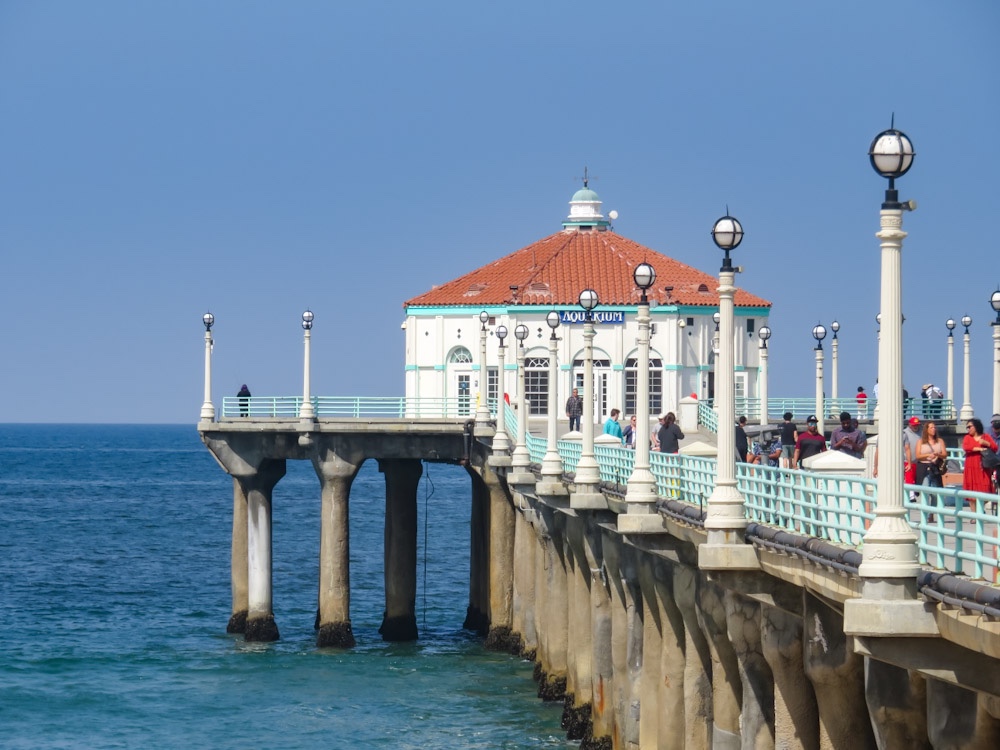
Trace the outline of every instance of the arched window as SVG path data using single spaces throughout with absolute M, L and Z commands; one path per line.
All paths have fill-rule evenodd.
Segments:
M 658 358 L 650 358 L 649 365 L 649 414 L 658 415 L 662 410 L 662 360 Z M 636 414 L 637 408 L 638 358 L 627 358 L 625 369 L 625 411 L 627 415 Z
M 540 356 L 530 356 L 525 358 L 525 395 L 528 405 L 528 414 L 534 416 L 547 415 L 548 411 L 549 371 L 549 358 Z
M 449 357 L 449 363 L 456 363 L 471 364 L 473 361 L 470 351 L 464 347 L 460 346 L 453 349 Z

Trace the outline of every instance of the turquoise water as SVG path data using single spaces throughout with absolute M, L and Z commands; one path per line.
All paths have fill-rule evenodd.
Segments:
M 352 620 L 358 647 L 349 651 L 319 650 L 314 646 L 319 534 L 319 484 L 309 463 L 291 461 L 273 496 L 274 611 L 282 640 L 272 644 L 248 644 L 224 631 L 230 612 L 229 567 L 232 485 L 189 426 L 0 425 L 0 610 L 4 615 L 0 656 L 0 748 L 262 747 L 285 748 L 571 748 L 559 726 L 561 707 L 537 700 L 529 662 L 483 650 L 480 640 L 461 628 L 468 602 L 469 480 L 460 468 L 426 464 L 420 492 L 417 617 L 422 639 L 412 644 L 385 644 L 377 633 L 383 610 L 382 551 L 384 484 L 375 462 L 365 464 L 353 486 L 351 510 Z

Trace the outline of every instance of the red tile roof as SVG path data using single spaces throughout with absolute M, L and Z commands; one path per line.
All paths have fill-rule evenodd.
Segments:
M 718 307 L 717 278 L 652 250 L 611 231 L 595 231 L 560 231 L 405 302 L 403 306 L 466 306 L 518 304 L 529 305 L 576 305 L 581 291 L 589 287 L 597 292 L 601 305 L 635 305 L 640 297 L 632 276 L 635 266 L 645 261 L 654 267 L 657 279 L 647 295 L 653 305 L 670 304 Z M 770 302 L 738 288 L 735 294 L 735 305 L 749 307 L 770 307 Z M 665 286 L 673 286 L 668 300 L 664 291 Z M 509 288 L 517 285 L 516 294 Z

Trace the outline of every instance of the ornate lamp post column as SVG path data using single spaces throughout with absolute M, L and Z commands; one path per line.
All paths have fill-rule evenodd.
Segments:
M 525 360 L 524 341 L 530 332 L 525 324 L 518 324 L 515 328 L 515 336 L 519 343 L 517 357 L 518 381 L 518 401 L 519 405 L 517 442 L 512 457 L 512 470 L 517 473 L 527 473 L 530 467 L 530 455 L 526 446 L 526 430 L 528 418 L 528 403 L 525 393 L 525 374 L 524 370 Z
M 304 356 L 303 399 L 299 413 L 300 421 L 313 421 L 315 417 L 314 408 L 311 400 L 310 385 L 311 329 L 313 325 L 314 315 L 310 310 L 306 310 L 301 317 L 301 324 L 304 331 Z
M 956 323 L 954 319 L 950 318 L 945 322 L 948 329 L 947 346 L 947 391 L 946 396 L 949 400 L 951 404 L 949 416 L 953 419 L 956 418 L 955 403 L 954 378 L 954 340 L 953 333 Z
M 840 328 L 839 322 L 835 320 L 831 324 L 830 328 L 833 333 L 831 345 L 832 349 L 831 376 L 831 399 L 837 400 L 839 394 L 838 385 L 839 387 L 838 376 L 838 350 L 839 344 L 837 335 Z
M 990 303 L 993 309 L 997 314 L 996 320 L 991 324 L 993 328 L 993 352 L 994 356 L 993 377 L 993 395 L 992 404 L 993 414 L 1000 414 L 1000 288 L 991 295 Z
M 720 353 L 719 349 L 720 341 L 720 320 L 721 316 L 719 312 L 713 313 L 713 320 L 715 327 L 712 342 L 714 390 L 713 397 L 713 407 L 714 411 L 719 412 L 719 399 L 718 394 L 720 389 L 719 374 L 720 367 L 719 358 Z
M 487 334 L 487 324 L 490 318 L 489 313 L 484 310 L 478 315 L 481 323 L 479 369 L 479 383 L 478 406 L 475 418 L 478 427 L 482 427 L 489 422 L 491 415 L 487 401 L 488 397 L 488 374 L 486 358 L 487 354 L 486 344 Z
M 647 293 L 655 281 L 656 273 L 650 264 L 643 262 L 636 266 L 633 275 L 633 280 L 642 293 L 637 313 L 638 336 L 637 390 L 636 397 L 636 429 L 643 432 L 635 437 L 635 454 L 633 471 L 628 481 L 626 493 L 627 514 L 654 514 L 656 510 L 655 480 L 650 469 L 649 441 L 648 437 L 650 408 L 649 401 L 650 308 Z
M 822 346 L 822 341 L 826 334 L 826 328 L 821 324 L 817 324 L 812 330 L 812 334 L 818 343 L 815 348 L 816 372 L 816 380 L 815 411 L 818 421 L 819 434 L 824 434 L 825 427 L 824 414 L 825 410 L 824 395 L 824 375 L 823 366 L 824 356 Z
M 594 454 L 594 405 L 593 344 L 595 333 L 593 318 L 593 310 L 599 303 L 598 294 L 592 289 L 585 289 L 579 295 L 579 303 L 585 312 L 584 337 L 584 383 L 585 395 L 583 401 L 581 457 L 578 464 L 575 479 L 578 492 L 598 492 L 600 483 L 599 467 Z
M 880 422 L 879 401 L 878 396 L 881 392 L 880 383 L 877 376 L 876 382 L 877 394 L 873 392 L 875 402 L 872 414 L 873 422 L 878 426 Z M 881 313 L 877 313 L 875 317 L 877 328 L 876 332 L 877 340 L 877 351 L 880 350 L 881 344 Z
M 199 418 L 203 421 L 214 421 L 215 417 L 215 409 L 211 399 L 211 355 L 214 342 L 211 333 L 211 329 L 214 324 L 214 315 L 207 311 L 203 316 L 203 323 L 205 327 L 205 366 L 204 389 L 204 399 Z
M 767 342 L 771 335 L 771 329 L 767 326 L 762 326 L 758 331 L 758 336 L 760 340 L 760 348 L 759 352 L 760 360 L 760 378 L 759 385 L 760 407 L 760 422 L 761 426 L 765 426 L 769 423 L 768 406 L 768 349 Z
M 558 339 L 556 332 L 560 324 L 560 317 L 558 312 L 551 310 L 546 317 L 546 322 L 552 331 L 549 340 L 549 380 L 547 406 L 547 441 L 546 452 L 543 458 L 541 473 L 545 481 L 556 482 L 561 479 L 563 471 L 562 461 L 558 451 L 557 420 L 558 410 L 558 391 L 557 387 L 558 369 Z
M 506 432 L 505 421 L 506 405 L 504 379 L 505 381 L 505 348 L 504 341 L 508 334 L 507 326 L 499 325 L 495 330 L 495 334 L 499 342 L 498 353 L 498 407 L 497 428 L 493 438 L 492 448 L 495 453 L 508 451 L 510 447 L 510 441 Z
M 753 548 L 743 543 L 743 534 L 747 523 L 744 498 L 737 486 L 736 478 L 735 433 L 734 319 L 735 269 L 731 262 L 730 252 L 741 244 L 744 233 L 739 221 L 728 214 L 715 222 L 712 232 L 714 242 L 725 253 L 719 276 L 719 308 L 720 312 L 719 351 L 716 361 L 716 402 L 718 406 L 718 452 L 715 485 L 708 499 L 705 528 L 708 533 L 707 542 L 699 547 L 699 567 L 704 569 L 741 568 L 753 568 L 760 567 Z
M 865 589 L 864 599 L 902 599 L 915 595 L 915 577 L 918 571 L 916 537 L 906 518 L 903 484 L 902 323 L 901 294 L 901 246 L 906 234 L 902 229 L 902 210 L 914 208 L 913 202 L 900 204 L 893 180 L 906 173 L 912 164 L 914 153 L 911 141 L 904 133 L 891 128 L 877 135 L 869 150 L 871 163 L 876 172 L 889 180 L 880 216 L 881 266 L 880 319 L 886 323 L 885 335 L 880 337 L 878 377 L 881 391 L 887 397 L 879 400 L 880 418 L 886 429 L 880 430 L 876 517 L 865 535 L 860 575 L 875 588 L 873 593 Z
M 971 403 L 970 347 L 970 335 L 969 328 L 972 323 L 972 318 L 966 314 L 960 321 L 964 328 L 963 342 L 964 346 L 964 365 L 963 388 L 963 403 L 959 415 L 960 421 L 965 421 L 974 417 L 974 413 Z

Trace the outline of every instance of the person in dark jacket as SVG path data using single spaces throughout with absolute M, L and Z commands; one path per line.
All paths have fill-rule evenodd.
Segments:
M 749 448 L 748 438 L 745 429 L 748 419 L 744 416 L 740 416 L 737 423 L 735 432 L 736 448 L 736 457 L 738 461 L 746 462 Z
M 249 401 L 251 394 L 246 384 L 242 384 L 241 388 L 237 394 L 239 401 L 240 417 L 247 417 L 249 412 Z
M 660 452 L 676 454 L 679 450 L 679 441 L 684 439 L 684 434 L 676 423 L 676 416 L 672 411 L 661 415 L 661 426 L 657 434 L 657 439 Z

